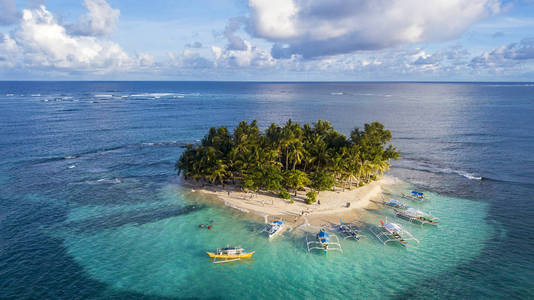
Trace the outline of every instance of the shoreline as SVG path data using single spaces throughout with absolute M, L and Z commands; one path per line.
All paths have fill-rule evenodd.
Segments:
M 203 185 L 187 180 L 182 181 L 184 186 L 189 188 L 191 192 L 211 196 L 230 208 L 271 221 L 277 218 L 282 218 L 293 228 L 305 224 L 320 226 L 326 223 L 339 224 L 340 217 L 345 222 L 352 222 L 360 220 L 358 213 L 372 204 L 371 200 L 381 197 L 384 186 L 394 184 L 396 180 L 392 177 L 385 176 L 362 187 L 342 190 L 336 187 L 334 191 L 323 191 L 317 194 L 317 202 L 309 205 L 304 203 L 308 189 L 304 191 L 298 191 L 296 197 L 291 192 L 291 199 L 295 200 L 293 204 L 275 194 L 261 191 L 257 193 L 243 192 L 238 186 L 226 185 L 225 187 L 212 185 Z

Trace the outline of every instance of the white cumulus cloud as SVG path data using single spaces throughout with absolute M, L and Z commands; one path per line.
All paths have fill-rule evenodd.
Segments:
M 85 0 L 84 5 L 88 10 L 87 14 L 81 16 L 76 24 L 69 26 L 70 31 L 74 34 L 82 35 L 97 36 L 110 34 L 114 30 L 119 19 L 120 13 L 119 9 L 114 9 L 104 0 Z
M 18 26 L 11 35 L 4 35 L 0 40 L 0 65 L 11 67 L 15 66 L 19 69 L 57 70 L 71 72 L 86 72 L 100 74 L 127 71 L 149 66 L 154 60 L 147 54 L 139 54 L 130 57 L 117 43 L 91 36 L 78 36 L 70 34 L 65 27 L 58 23 L 54 16 L 43 6 L 32 10 L 26 9 L 22 11 L 22 17 Z
M 464 32 L 475 22 L 486 16 L 499 12 L 501 5 L 499 0 L 334 0 L 326 1 L 304 0 L 249 0 L 250 13 L 248 31 L 254 36 L 274 42 L 271 52 L 274 58 L 287 58 L 296 53 L 307 58 L 348 53 L 360 50 L 373 50 L 386 48 L 408 43 L 443 41 L 459 37 Z

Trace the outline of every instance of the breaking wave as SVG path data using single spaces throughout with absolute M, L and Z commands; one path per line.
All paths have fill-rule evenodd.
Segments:
M 185 94 L 177 93 L 144 93 L 140 94 L 134 94 L 130 95 L 130 97 L 143 98 L 151 98 L 155 99 L 164 98 L 181 98 L 185 97 Z
M 440 167 L 427 162 L 417 161 L 413 160 L 404 159 L 394 164 L 397 167 L 411 170 L 442 174 L 455 174 L 466 178 L 470 180 L 479 180 L 477 181 L 483 180 L 483 177 L 477 174 L 469 172 L 462 170 L 458 170 L 446 167 Z
M 184 147 L 188 144 L 182 142 L 172 141 L 164 141 L 162 142 L 142 142 L 141 145 L 146 146 L 171 146 Z

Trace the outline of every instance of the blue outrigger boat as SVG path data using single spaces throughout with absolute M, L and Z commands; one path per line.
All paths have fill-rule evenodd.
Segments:
M 390 199 L 388 200 L 382 200 L 381 204 L 383 204 L 383 205 L 395 208 L 404 209 L 408 207 L 406 204 L 399 200 L 394 199 Z
M 267 233 L 269 238 L 270 239 L 271 239 L 281 233 L 285 228 L 284 224 L 282 220 L 275 220 L 266 226 L 263 231 Z
M 329 234 L 325 229 L 321 229 L 315 236 L 315 240 L 310 240 L 306 234 L 306 242 L 309 253 L 314 249 L 323 250 L 325 253 L 329 250 L 337 250 L 343 253 L 338 237 L 334 234 Z
M 403 193 L 400 195 L 404 198 L 414 200 L 430 200 L 429 198 L 425 197 L 424 193 L 413 190 L 410 195 L 408 195 Z

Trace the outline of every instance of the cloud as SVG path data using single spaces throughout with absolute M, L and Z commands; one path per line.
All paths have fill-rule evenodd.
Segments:
M 145 67 L 154 62 L 148 54 L 138 54 L 134 56 L 130 56 L 116 43 L 91 36 L 80 36 L 70 35 L 64 26 L 60 25 L 49 11 L 43 5 L 33 10 L 26 9 L 22 11 L 22 18 L 18 26 L 11 35 L 4 35 L 0 42 L 0 57 L 7 57 L 11 59 L 5 65 L 12 68 L 32 70 L 76 72 L 87 72 L 95 74 L 102 74 L 128 71 Z
M 513 43 L 496 48 L 488 52 L 485 52 L 480 55 L 473 58 L 470 63 L 469 66 L 476 69 L 488 68 L 499 69 L 514 67 L 523 64 L 525 61 L 534 59 L 534 38 L 522 39 L 519 43 Z
M 114 9 L 104 0 L 85 0 L 84 5 L 88 10 L 87 14 L 81 16 L 77 23 L 68 26 L 70 34 L 93 36 L 101 36 L 110 34 L 114 30 L 119 19 L 120 13 L 119 9 Z
M 225 28 L 224 33 L 223 31 L 224 36 L 228 41 L 228 47 L 227 45 L 228 50 L 245 50 L 248 48 L 247 47 L 243 39 L 235 34 L 235 32 L 239 30 L 241 26 L 242 19 L 238 18 L 231 18 Z
M 528 38 L 520 41 L 520 43 L 513 43 L 509 45 L 505 48 L 504 55 L 505 58 L 517 60 L 525 60 L 534 59 L 534 38 Z
M 19 49 L 15 41 L 10 38 L 10 36 L 4 34 L 0 36 L 0 67 L 14 67 L 16 63 L 18 57 Z
M 499 0 L 438 0 L 431 3 L 425 0 L 408 0 L 404 1 L 388 0 L 373 1 L 357 0 L 339 0 L 323 1 L 301 0 L 249 0 L 250 14 L 247 29 L 251 35 L 274 42 L 271 52 L 274 58 L 287 58 L 295 54 L 308 58 L 349 53 L 360 50 L 374 50 L 387 48 L 409 43 L 444 41 L 459 37 L 464 32 L 475 22 L 489 15 L 499 12 L 501 6 Z
M 203 44 L 197 41 L 195 42 L 186 44 L 185 47 L 188 48 L 202 48 Z
M 228 49 L 224 50 L 216 46 L 212 46 L 212 51 L 215 58 L 214 65 L 218 67 L 234 68 L 239 67 L 239 68 L 250 67 L 262 68 L 272 66 L 276 64 L 276 60 L 272 57 L 268 51 L 254 47 L 249 41 L 243 40 L 245 49 L 241 50 L 236 50 Z
M 15 4 L 15 0 L 0 0 L 0 25 L 10 25 L 14 23 L 18 20 L 19 16 L 18 12 L 17 12 Z
M 206 58 L 201 56 L 199 53 L 193 50 L 186 49 L 182 53 L 178 54 L 172 53 L 173 52 L 168 53 L 169 61 L 163 64 L 167 66 L 171 66 L 173 70 L 169 70 L 172 74 L 177 68 L 184 69 L 207 69 L 213 67 L 213 62 Z

